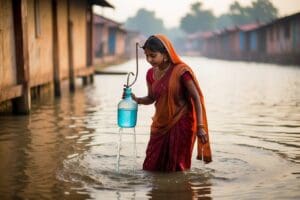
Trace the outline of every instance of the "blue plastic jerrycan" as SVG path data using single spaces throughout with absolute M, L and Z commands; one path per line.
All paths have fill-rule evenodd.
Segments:
M 131 88 L 127 87 L 125 87 L 125 96 L 118 104 L 118 126 L 122 128 L 131 128 L 136 126 L 137 118 L 137 112 L 138 104 L 133 100 L 131 96 L 132 92 L 131 93 Z

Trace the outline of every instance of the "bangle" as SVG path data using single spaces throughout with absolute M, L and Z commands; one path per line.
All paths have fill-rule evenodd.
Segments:
M 197 127 L 201 128 L 205 128 L 204 124 L 198 124 Z

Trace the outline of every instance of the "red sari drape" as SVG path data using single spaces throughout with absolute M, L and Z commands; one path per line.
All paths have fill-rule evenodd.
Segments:
M 190 168 L 192 153 L 196 136 L 196 115 L 193 100 L 188 96 L 184 96 L 185 94 L 184 88 L 181 81 L 182 75 L 188 71 L 195 84 L 201 100 L 201 113 L 206 132 L 208 133 L 208 127 L 203 96 L 198 83 L 192 70 L 184 63 L 180 59 L 169 40 L 164 35 L 154 35 L 160 39 L 166 48 L 173 64 L 162 78 L 154 81 L 151 85 L 152 93 L 154 94 L 155 102 L 155 112 L 151 128 L 151 136 L 147 147 L 145 160 L 143 166 L 143 170 L 160 171 L 182 171 Z M 204 146 L 199 139 L 198 142 L 198 151 L 197 158 L 202 159 L 206 162 L 212 161 L 211 154 L 210 144 L 209 140 Z M 182 96 L 186 100 L 182 103 Z

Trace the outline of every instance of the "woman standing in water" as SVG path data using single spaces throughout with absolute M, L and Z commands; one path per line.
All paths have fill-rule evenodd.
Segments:
M 149 105 L 155 102 L 155 112 L 151 128 L 151 136 L 147 147 L 145 160 L 143 166 L 143 170 L 156 171 L 182 171 L 190 168 L 193 148 L 196 137 L 198 138 L 197 147 L 198 150 L 197 159 L 203 159 L 206 164 L 212 161 L 208 132 L 208 127 L 204 102 L 204 99 L 197 80 L 191 68 L 181 61 L 173 46 L 166 36 L 158 34 L 149 37 L 146 41 L 143 47 L 147 61 L 153 66 L 148 71 L 146 76 L 148 89 L 148 95 L 144 97 L 137 97 L 133 95 L 133 99 L 139 104 Z

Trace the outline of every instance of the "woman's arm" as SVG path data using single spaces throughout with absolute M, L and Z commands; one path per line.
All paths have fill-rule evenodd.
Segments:
M 185 80 L 183 81 L 185 86 L 187 89 L 193 101 L 195 108 L 197 120 L 197 135 L 200 137 L 203 144 L 207 142 L 206 132 L 204 128 L 205 125 L 204 125 L 202 117 L 202 109 L 200 97 L 194 82 L 191 78 L 190 80 Z
M 148 82 L 147 85 L 148 91 L 148 95 L 144 97 L 136 97 L 133 93 L 132 98 L 139 104 L 148 105 L 154 103 L 155 100 L 154 99 L 152 93 L 151 86 Z

